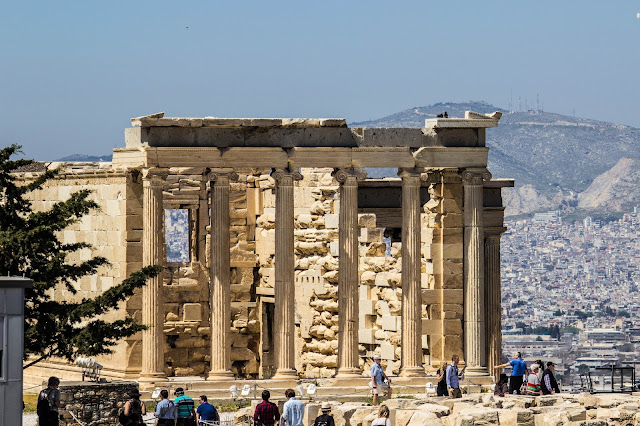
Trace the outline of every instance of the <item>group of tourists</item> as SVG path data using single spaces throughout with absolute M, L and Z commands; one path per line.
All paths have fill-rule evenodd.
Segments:
M 253 417 L 254 421 L 257 426 L 274 426 L 277 422 L 281 426 L 303 426 L 304 408 L 304 403 L 296 398 L 294 389 L 287 389 L 285 392 L 286 401 L 283 406 L 282 414 L 280 414 L 278 407 L 275 403 L 269 401 L 271 395 L 269 390 L 262 391 L 262 402 L 257 405 Z M 331 403 L 324 401 L 320 408 L 320 414 L 314 421 L 313 426 L 335 426 L 335 422 L 331 412 Z M 392 426 L 391 421 L 389 419 L 390 411 L 387 406 L 381 405 L 378 412 L 378 418 L 372 422 L 371 426 Z
M 529 395 L 533 396 L 555 394 L 560 392 L 559 387 L 554 375 L 555 365 L 552 361 L 546 362 L 546 369 L 542 360 L 537 360 L 528 368 L 520 352 L 515 352 L 511 361 L 494 367 L 495 370 L 511 366 L 512 370 L 511 378 L 507 378 L 506 374 L 502 374 L 494 389 L 494 395 L 501 396 L 508 394 Z M 437 382 L 436 392 L 438 396 L 448 396 L 452 398 L 461 398 L 460 382 L 464 377 L 464 371 L 458 371 L 459 356 L 454 354 L 451 363 L 444 363 L 436 372 Z
M 199 406 L 196 409 L 194 399 L 186 395 L 183 388 L 179 387 L 174 390 L 175 399 L 173 401 L 169 399 L 169 392 L 165 389 L 161 390 L 159 395 L 161 399 L 156 406 L 154 415 L 157 420 L 156 426 L 204 426 L 206 422 L 219 421 L 220 417 L 215 407 L 209 403 L 206 395 L 199 395 Z M 125 403 L 123 414 L 120 423 L 126 426 L 140 426 L 144 425 L 142 418 L 146 413 L 146 409 L 144 404 L 140 402 L 140 394 L 136 389 L 128 395 L 132 398 Z
M 274 403 L 269 401 L 271 395 L 269 390 L 262 391 L 262 402 L 257 405 L 253 416 L 255 423 L 259 426 L 263 425 L 266 426 L 273 425 L 277 422 L 291 426 L 303 426 L 302 420 L 304 415 L 304 403 L 296 397 L 294 389 L 288 389 L 284 392 L 287 400 L 284 404 L 282 414 L 280 414 L 278 406 Z
M 514 394 L 524 394 L 534 396 L 560 393 L 559 387 L 554 375 L 555 365 L 552 361 L 546 362 L 546 369 L 542 360 L 535 361 L 528 370 L 520 352 L 514 352 L 512 361 L 493 367 L 497 369 L 508 367 L 512 367 L 512 372 L 507 384 L 507 378 L 505 374 L 501 374 L 501 378 L 498 382 L 494 393 L 504 395 L 505 393 Z

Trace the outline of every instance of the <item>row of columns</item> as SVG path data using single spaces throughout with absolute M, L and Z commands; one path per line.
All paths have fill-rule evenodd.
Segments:
M 463 172 L 464 196 L 464 242 L 465 248 L 464 289 L 464 326 L 467 375 L 488 375 L 485 309 L 499 302 L 499 234 L 498 239 L 497 263 L 488 273 L 494 285 L 488 293 L 491 297 L 485 301 L 484 266 L 485 243 L 482 218 L 483 202 L 483 181 L 491 178 L 486 169 Z M 295 181 L 303 179 L 297 171 L 277 169 L 271 174 L 275 181 L 276 205 L 275 250 L 275 322 L 279 330 L 275 333 L 275 379 L 297 378 L 295 366 L 295 317 L 294 194 Z M 339 238 L 339 283 L 338 287 L 339 309 L 338 377 L 359 377 L 358 322 L 359 281 L 358 276 L 358 182 L 365 179 L 366 173 L 358 169 L 336 170 L 335 176 L 340 185 Z M 422 169 L 400 169 L 398 174 L 402 179 L 402 309 L 401 376 L 412 377 L 425 375 L 422 360 L 422 332 L 420 186 L 427 176 Z M 209 379 L 232 377 L 230 354 L 230 278 L 229 191 L 230 181 L 237 177 L 234 172 L 214 172 L 209 175 L 211 211 L 210 245 L 211 307 L 211 368 Z M 155 277 L 143 289 L 143 323 L 149 327 L 143 332 L 141 381 L 155 382 L 164 378 L 162 295 L 161 277 Z M 149 169 L 143 174 L 143 260 L 145 265 L 164 264 L 162 185 L 166 174 Z M 495 262 L 495 247 L 486 253 Z

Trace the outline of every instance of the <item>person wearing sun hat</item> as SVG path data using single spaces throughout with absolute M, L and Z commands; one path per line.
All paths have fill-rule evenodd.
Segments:
M 321 412 L 322 414 L 315 419 L 314 426 L 335 426 L 335 423 L 333 417 L 330 413 L 331 411 L 331 407 L 329 402 L 324 401 L 321 406 Z
M 374 362 L 371 366 L 370 370 L 372 391 L 373 393 L 373 398 L 372 405 L 377 405 L 378 401 L 378 396 L 381 391 L 387 391 L 387 397 L 391 399 L 391 387 L 384 381 L 388 379 L 387 378 L 381 365 L 381 357 L 377 354 L 374 358 Z
M 195 426 L 195 418 L 194 409 L 195 405 L 194 400 L 190 397 L 185 395 L 185 390 L 181 387 L 175 388 L 174 395 L 177 397 L 174 399 L 174 403 L 177 407 L 178 418 L 177 421 L 177 426 Z
M 133 390 L 128 393 L 130 399 L 124 405 L 122 414 L 124 419 L 126 419 L 126 424 L 132 426 L 139 426 L 144 424 L 142 416 L 146 414 L 146 405 L 139 400 L 141 395 L 137 388 Z

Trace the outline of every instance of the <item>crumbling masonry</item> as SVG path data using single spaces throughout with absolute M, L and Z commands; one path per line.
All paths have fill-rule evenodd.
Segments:
M 198 376 L 213 380 L 227 377 L 290 378 L 307 377 L 360 377 L 375 354 L 380 354 L 387 372 L 407 377 L 422 377 L 456 352 L 462 355 L 468 376 L 488 377 L 492 366 L 500 362 L 500 236 L 504 230 L 501 188 L 514 185 L 512 180 L 494 180 L 487 169 L 486 128 L 496 127 L 501 114 L 483 115 L 468 112 L 464 119 L 427 119 L 424 128 L 349 128 L 343 119 L 272 119 L 166 118 L 161 114 L 135 118 L 125 133 L 127 147 L 115 149 L 112 163 L 66 163 L 60 176 L 34 195 L 34 206 L 44 208 L 82 188 L 89 188 L 102 208 L 62 234 L 64 242 L 87 241 L 96 248 L 79 253 L 82 260 L 98 254 L 107 257 L 113 265 L 79 281 L 77 297 L 99 294 L 147 263 L 167 266 L 164 275 L 153 280 L 111 317 L 132 315 L 150 328 L 120 344 L 114 354 L 100 359 L 106 376 L 139 380 L 143 386 L 162 383 L 170 376 Z M 186 241 L 168 263 L 165 230 L 175 209 L 187 220 L 172 228 L 182 232 Z M 33 382 L 54 370 L 77 374 L 75 367 L 52 360 L 26 372 Z M 364 168 L 397 168 L 398 178 L 368 179 Z M 61 288 L 55 298 L 72 297 Z M 24 179 L 33 179 L 33 173 L 24 173 Z

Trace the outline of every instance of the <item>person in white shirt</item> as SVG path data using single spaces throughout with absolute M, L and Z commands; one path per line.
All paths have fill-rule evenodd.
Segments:
M 295 397 L 295 391 L 292 389 L 287 389 L 284 396 L 288 398 L 283 407 L 283 412 L 281 418 L 288 426 L 303 426 L 304 403 Z

